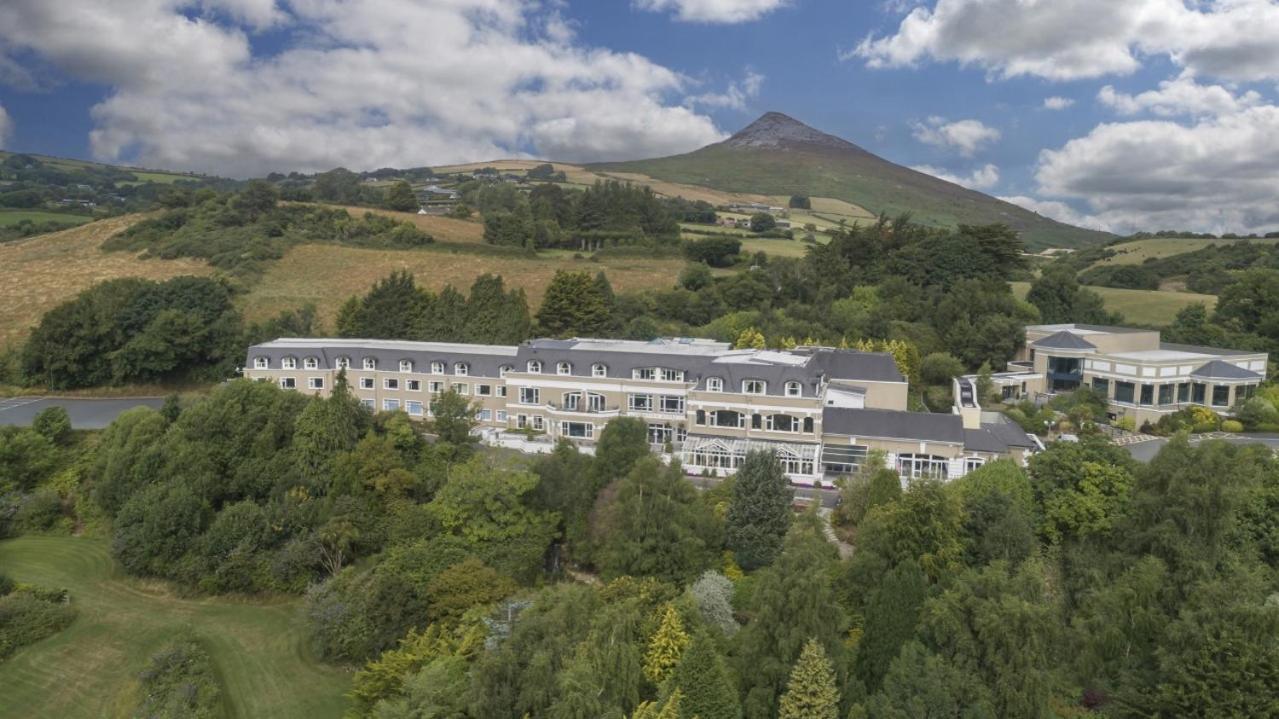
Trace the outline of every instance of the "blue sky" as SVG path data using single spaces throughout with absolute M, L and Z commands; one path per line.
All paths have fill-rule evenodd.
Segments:
M 683 152 L 724 137 L 767 110 L 780 110 L 892 160 L 1001 196 L 1060 219 L 1120 231 L 1166 227 L 1228 231 L 1279 230 L 1279 3 L 1274 0 L 884 0 L 524 0 L 8 0 L 0 9 L 0 147 L 245 177 L 276 170 L 425 165 L 523 155 L 575 161 L 633 158 Z

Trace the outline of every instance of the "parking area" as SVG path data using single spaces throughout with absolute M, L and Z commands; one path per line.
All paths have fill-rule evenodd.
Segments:
M 43 397 L 15 397 L 0 400 L 0 425 L 28 426 L 40 411 L 53 406 L 61 406 L 66 409 L 74 429 L 103 429 L 123 412 L 134 407 L 146 406 L 158 409 L 163 405 L 164 399 L 159 397 L 99 399 Z
M 1217 432 L 1191 436 L 1190 441 L 1192 445 L 1208 439 L 1217 439 L 1236 444 L 1260 444 L 1268 447 L 1273 451 L 1279 451 L 1279 435 L 1273 434 L 1240 434 Z M 1125 449 L 1137 460 L 1143 462 L 1150 462 L 1169 441 L 1165 438 L 1153 438 L 1148 440 L 1126 445 Z

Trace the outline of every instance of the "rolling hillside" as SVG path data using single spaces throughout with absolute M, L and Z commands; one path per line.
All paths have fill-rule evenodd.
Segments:
M 593 171 L 611 173 L 636 173 L 671 182 L 710 187 L 724 191 L 773 195 L 805 194 L 842 200 L 878 213 L 911 213 L 916 221 L 937 225 L 1006 223 L 1021 233 L 1029 248 L 1076 247 L 1103 242 L 1112 235 L 1063 224 L 1003 201 L 884 160 L 850 142 L 815 130 L 781 113 L 768 113 L 729 139 L 683 155 L 647 160 L 591 165 Z

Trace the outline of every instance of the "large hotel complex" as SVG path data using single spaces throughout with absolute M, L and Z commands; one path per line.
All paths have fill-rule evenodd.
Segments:
M 890 355 L 815 347 L 783 351 L 732 349 L 727 343 L 679 338 L 642 341 L 579 339 L 537 339 L 515 346 L 500 346 L 347 339 L 281 339 L 250 347 L 243 374 L 250 378 L 275 382 L 284 387 L 326 396 L 343 369 L 353 392 L 369 409 L 406 412 L 416 418 L 429 417 L 432 399 L 451 389 L 471 399 L 478 408 L 479 434 L 489 443 L 542 451 L 563 437 L 589 449 L 612 418 L 635 417 L 645 421 L 653 448 L 676 455 L 690 474 L 732 474 L 750 449 L 773 449 L 793 482 L 813 485 L 856 470 L 876 450 L 906 479 L 925 476 L 954 479 L 995 458 L 1011 457 L 1021 462 L 1039 443 L 998 414 L 976 411 L 936 414 L 907 411 L 908 385 Z

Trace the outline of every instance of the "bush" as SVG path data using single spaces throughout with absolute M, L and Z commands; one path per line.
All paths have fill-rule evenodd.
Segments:
M 63 515 L 61 498 L 56 491 L 48 489 L 42 489 L 26 497 L 21 503 L 15 518 L 19 531 L 41 531 L 50 529 Z
M 18 649 L 52 635 L 68 626 L 75 619 L 75 611 L 62 600 L 63 592 L 46 592 L 25 588 L 19 588 L 0 597 L 0 662 Z
M 1135 431 L 1136 427 L 1135 419 L 1129 416 L 1125 416 L 1117 419 L 1111 424 L 1118 429 L 1130 432 Z
M 38 433 L 42 435 L 57 445 L 66 445 L 70 438 L 72 427 L 67 411 L 62 406 L 54 406 L 45 409 L 38 413 L 33 420 L 32 428 Z
M 936 352 L 928 355 L 921 361 L 920 373 L 925 382 L 931 385 L 940 385 L 949 384 L 953 378 L 963 374 L 964 370 L 963 362 L 946 352 Z
M 1223 420 L 1221 424 L 1221 431 L 1232 433 L 1239 433 L 1244 431 L 1244 425 L 1240 422 L 1236 420 Z
M 148 667 L 140 674 L 143 698 L 133 715 L 152 719 L 205 719 L 226 716 L 221 689 L 212 660 L 195 636 L 187 633 L 153 656 Z

